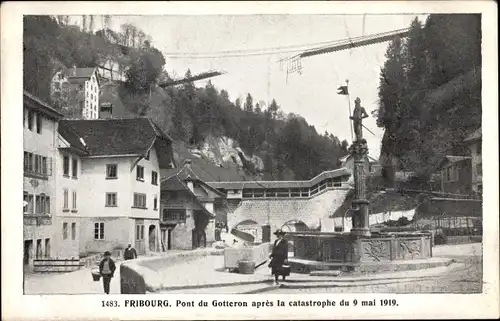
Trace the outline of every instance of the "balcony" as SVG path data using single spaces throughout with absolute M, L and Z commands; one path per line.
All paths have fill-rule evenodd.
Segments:
M 52 216 L 47 214 L 24 214 L 23 217 L 23 223 L 24 225 L 33 226 L 48 225 L 52 225 Z

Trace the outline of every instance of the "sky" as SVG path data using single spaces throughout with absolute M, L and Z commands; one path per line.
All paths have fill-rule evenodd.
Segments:
M 280 70 L 280 59 L 292 56 L 300 52 L 285 53 L 238 57 L 220 57 L 220 51 L 248 50 L 303 45 L 301 49 L 314 48 L 316 43 L 340 40 L 399 29 L 407 28 L 416 16 L 424 23 L 426 15 L 318 15 L 200 15 L 112 16 L 111 28 L 117 31 L 122 23 L 132 23 L 152 37 L 152 45 L 163 52 L 166 62 L 165 70 L 175 78 L 181 78 L 189 68 L 195 74 L 211 70 L 224 70 L 226 74 L 210 79 L 216 88 L 227 90 L 232 101 L 239 97 L 243 102 L 248 92 L 252 95 L 254 102 L 262 101 L 267 102 L 274 98 L 285 113 L 299 114 L 320 133 L 327 131 L 342 140 L 352 141 L 349 117 L 349 101 L 347 96 L 337 95 L 337 88 L 349 79 L 350 103 L 353 109 L 355 97 L 361 98 L 361 104 L 370 115 L 378 106 L 378 90 L 380 70 L 384 63 L 388 42 L 305 58 L 301 60 L 302 72 L 287 75 L 285 67 Z M 383 129 L 377 127 L 375 118 L 369 117 L 363 122 L 375 135 L 364 130 L 363 135 L 367 139 L 370 155 L 378 159 Z M 213 58 L 195 58 L 186 56 L 188 55 L 207 54 Z M 204 86 L 207 81 L 196 81 L 195 86 Z M 97 29 L 101 20 L 97 19 Z

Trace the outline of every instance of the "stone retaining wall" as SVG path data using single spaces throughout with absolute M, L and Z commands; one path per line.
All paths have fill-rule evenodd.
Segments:
M 157 292 L 168 285 L 163 283 L 169 279 L 168 271 L 164 271 L 169 267 L 180 262 L 184 262 L 208 255 L 223 255 L 223 249 L 201 249 L 189 251 L 169 254 L 156 257 L 141 258 L 133 260 L 125 261 L 120 265 L 120 286 L 122 294 L 144 294 L 150 292 Z

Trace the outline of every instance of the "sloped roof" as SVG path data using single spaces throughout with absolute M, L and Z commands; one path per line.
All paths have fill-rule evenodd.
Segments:
M 161 186 L 161 190 L 178 191 L 183 190 L 188 190 L 187 186 L 181 181 L 177 175 L 175 175 L 163 181 L 161 181 L 160 186 Z
M 65 122 L 60 122 L 59 126 L 58 127 L 58 132 L 71 146 L 72 147 L 77 149 L 85 153 L 87 153 L 86 148 L 86 146 L 82 144 L 81 138 L 74 130 L 70 125 Z
M 460 156 L 446 155 L 439 165 L 438 168 L 442 168 L 443 165 L 449 163 L 455 163 L 469 160 L 472 158 L 469 156 Z
M 464 139 L 465 142 L 469 141 L 480 140 L 482 137 L 482 133 L 481 128 L 479 128 L 476 130 Z
M 160 183 L 161 189 L 163 192 L 164 190 L 171 191 L 183 191 L 189 194 L 192 198 L 201 211 L 206 215 L 212 218 L 216 216 L 215 215 L 209 212 L 201 202 L 191 190 L 181 181 L 177 175 L 175 175 L 165 180 Z
M 68 69 L 69 73 L 68 78 L 90 78 L 96 69 L 95 67 L 91 68 L 70 68 Z
M 156 142 L 163 149 L 167 148 L 171 143 L 171 139 L 149 119 L 144 117 L 137 118 L 107 119 L 83 120 L 62 120 L 59 124 L 63 126 L 62 134 L 71 141 L 75 142 L 75 136 L 81 137 L 85 141 L 89 156 L 116 156 L 121 155 L 140 156 L 145 155 L 152 145 Z M 160 162 L 160 167 L 168 168 L 171 155 L 164 155 L 168 150 L 161 151 L 163 152 L 158 151 Z M 71 135 L 67 127 L 71 128 L 75 135 Z
M 197 176 L 195 172 L 191 169 L 191 165 L 186 163 L 180 170 L 175 168 L 173 169 L 168 169 L 163 172 L 171 172 L 171 177 L 167 177 L 161 181 L 161 189 L 179 188 L 178 183 L 174 183 L 175 180 L 171 180 L 175 177 L 182 185 L 186 185 L 183 182 L 190 180 L 198 181 L 196 182 L 201 185 L 206 189 L 210 190 L 211 192 L 216 194 L 222 197 L 225 195 L 216 189 L 211 186 L 207 184 Z M 165 182 L 165 184 L 162 183 Z
M 26 104 L 30 107 L 34 108 L 43 113 L 47 116 L 57 119 L 63 118 L 63 114 L 58 111 L 45 102 L 33 95 L 26 91 L 24 91 L 23 94 L 23 103 Z

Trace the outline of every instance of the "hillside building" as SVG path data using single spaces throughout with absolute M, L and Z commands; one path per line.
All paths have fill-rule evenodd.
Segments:
M 62 100 L 67 106 L 61 106 L 68 111 L 66 117 L 81 119 L 98 119 L 100 110 L 99 106 L 100 84 L 99 76 L 97 67 L 85 68 L 67 68 L 61 65 L 56 70 L 51 82 L 51 95 L 54 100 Z

